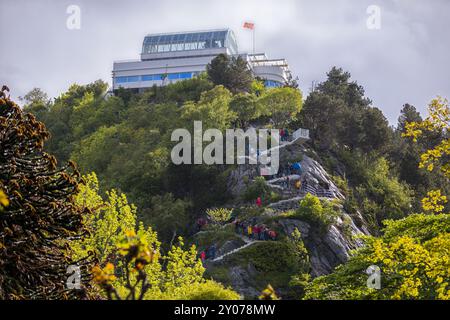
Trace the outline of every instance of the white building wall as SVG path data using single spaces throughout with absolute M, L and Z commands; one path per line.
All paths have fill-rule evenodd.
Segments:
M 186 72 L 191 73 L 200 73 L 205 71 L 208 64 L 219 54 L 226 54 L 231 55 L 228 48 L 225 47 L 221 48 L 211 48 L 199 50 L 173 51 L 169 52 L 149 53 L 141 53 L 141 60 L 113 62 L 113 91 L 121 87 L 129 89 L 139 89 L 152 87 L 155 84 L 159 86 L 184 80 L 182 79 L 172 79 L 145 81 L 127 82 L 117 83 L 116 78 L 119 77 L 182 73 Z M 288 69 L 287 65 L 283 66 L 275 65 L 264 65 L 258 62 L 266 60 L 268 62 L 266 54 L 251 55 L 243 53 L 238 55 L 248 61 L 250 68 L 256 76 L 267 80 L 274 81 L 281 84 L 286 82 Z

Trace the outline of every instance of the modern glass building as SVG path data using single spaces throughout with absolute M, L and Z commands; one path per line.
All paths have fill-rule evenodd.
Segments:
M 237 54 L 238 50 L 234 34 L 231 30 L 219 30 L 215 31 L 191 32 L 185 33 L 163 34 L 146 36 L 143 43 L 142 56 L 143 60 L 153 58 L 152 54 L 168 52 L 185 52 L 203 50 L 225 48 L 229 50 L 228 54 Z
M 154 85 L 161 86 L 174 82 L 193 78 L 203 72 L 210 61 L 220 54 L 226 54 L 230 56 L 235 56 L 239 55 L 244 58 L 255 75 L 264 79 L 267 86 L 272 87 L 281 86 L 287 79 L 289 71 L 286 60 L 269 60 L 265 54 L 239 54 L 236 39 L 232 30 L 226 29 L 204 31 L 157 34 L 148 35 L 144 38 L 140 60 L 118 61 L 113 64 L 113 90 L 120 88 L 133 89 L 139 91 Z

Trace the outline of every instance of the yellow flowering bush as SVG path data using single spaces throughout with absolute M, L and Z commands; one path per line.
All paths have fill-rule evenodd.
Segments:
M 136 207 L 128 203 L 126 196 L 113 190 L 107 193 L 107 201 L 99 195 L 99 188 L 97 176 L 93 173 L 83 178 L 84 184 L 80 186 L 76 201 L 78 205 L 89 209 L 90 215 L 85 217 L 86 223 L 90 231 L 90 236 L 80 241 L 72 241 L 72 247 L 77 257 L 81 257 L 88 252 L 94 252 L 100 262 L 91 270 L 93 280 L 104 293 L 106 298 L 120 300 L 163 299 L 240 299 L 238 294 L 214 281 L 203 279 L 205 269 L 197 256 L 197 250 L 195 246 L 185 249 L 183 239 L 179 237 L 177 245 L 173 245 L 169 252 L 163 257 L 160 252 L 160 243 L 155 232 L 150 228 L 145 228 L 142 223 L 137 224 L 137 212 Z
M 411 137 L 415 142 L 426 132 L 435 132 L 444 133 L 444 136 L 446 137 L 449 131 L 450 117 L 450 109 L 448 101 L 449 100 L 439 97 L 431 101 L 428 109 L 429 115 L 424 121 L 407 123 L 405 129 L 404 137 Z M 450 177 L 450 168 L 449 164 L 445 162 L 441 163 L 444 158 L 450 154 L 450 139 L 447 138 L 443 138 L 439 144 L 421 155 L 421 160 L 419 164 L 419 168 L 425 168 L 431 172 L 439 165 L 441 171 L 448 177 Z
M 218 208 L 214 209 L 208 209 L 206 213 L 207 213 L 208 217 L 215 223 L 220 224 L 220 223 L 224 223 L 230 220 L 232 215 L 233 210 L 231 209 L 221 208 Z
M 378 265 L 382 270 L 383 278 L 391 279 L 389 284 L 394 289 L 389 298 L 396 299 L 417 299 L 428 295 L 433 292 L 430 298 L 443 299 L 450 299 L 450 288 L 449 284 L 450 276 L 450 233 L 440 235 L 433 239 L 422 244 L 416 240 L 408 236 L 404 236 L 400 237 L 394 242 L 377 239 L 372 243 L 372 248 L 373 252 L 365 258 L 368 263 Z
M 347 263 L 338 267 L 332 274 L 316 278 L 307 285 L 305 299 L 312 299 L 435 299 L 450 300 L 450 215 L 444 214 L 430 215 L 418 214 L 399 220 L 390 220 L 385 222 L 386 227 L 382 237 L 365 237 L 366 246 L 356 251 Z M 367 277 L 366 271 L 368 267 L 374 265 L 378 266 L 381 271 L 381 288 L 378 290 L 367 287 Z
M 422 201 L 422 207 L 424 211 L 429 212 L 437 213 L 441 213 L 445 210 L 445 205 L 448 201 L 446 196 L 441 194 L 441 190 L 435 190 L 427 193 L 427 197 L 425 197 Z

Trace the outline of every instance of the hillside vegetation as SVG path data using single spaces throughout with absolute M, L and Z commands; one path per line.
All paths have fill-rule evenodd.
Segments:
M 0 146 L 9 152 L 0 154 L 0 208 L 5 226 L 0 232 L 0 297 L 36 298 L 41 296 L 29 290 L 30 283 L 8 283 L 17 270 L 1 264 L 14 250 L 16 232 L 7 230 L 6 225 L 27 225 L 17 214 L 45 213 L 49 215 L 47 226 L 57 239 L 67 239 L 73 233 L 76 239 L 69 241 L 70 250 L 59 253 L 49 245 L 48 250 L 78 261 L 93 274 L 96 284 L 85 288 L 89 295 L 109 298 L 150 299 L 235 299 L 241 296 L 254 298 L 270 283 L 284 299 L 450 299 L 450 236 L 449 207 L 446 196 L 450 190 L 448 127 L 450 110 L 446 100 L 438 98 L 431 102 L 428 117 L 424 120 L 412 105 L 404 104 L 396 127 L 390 126 L 380 109 L 373 106 L 362 87 L 340 68 L 333 68 L 322 83 L 304 99 L 295 81 L 278 88 L 268 89 L 235 59 L 219 57 L 208 68 L 208 72 L 196 78 L 161 87 L 153 87 L 140 94 L 121 89 L 112 96 L 106 93 L 107 84 L 100 80 L 87 85 L 73 85 L 64 93 L 52 101 L 38 88 L 23 97 L 23 111 L 7 98 L 7 89 L 3 94 L 0 107 Z M 179 127 L 192 131 L 195 119 L 203 121 L 203 128 L 282 128 L 292 133 L 299 128 L 309 128 L 311 139 L 302 147 L 292 146 L 283 151 L 282 164 L 298 161 L 309 165 L 328 179 L 325 183 L 334 186 L 342 195 L 333 200 L 307 194 L 289 210 L 280 209 L 279 201 L 295 199 L 284 187 L 278 189 L 263 179 L 246 174 L 239 176 L 245 189 L 237 194 L 230 186 L 230 178 L 241 169 L 236 165 L 174 165 L 169 157 L 172 149 L 171 132 Z M 230 222 L 235 220 L 267 226 L 278 236 L 268 241 L 239 235 Z M 56 193 L 46 206 L 35 206 L 36 196 L 22 191 L 25 186 L 38 186 L 43 183 L 41 176 L 54 177 L 52 189 Z M 368 288 L 366 269 L 374 264 L 383 270 L 383 287 L 379 290 Z M 343 256 L 332 257 L 324 246 L 332 238 L 339 238 Z M 210 259 L 202 264 L 198 258 L 198 252 L 214 246 L 218 248 L 217 261 Z M 58 210 L 67 210 L 72 213 L 64 219 L 75 219 L 70 230 L 61 228 Z M 25 130 L 14 129 L 18 119 L 26 119 L 31 127 Z M 43 165 L 36 155 L 51 162 L 47 173 L 40 173 Z M 334 263 L 323 268 L 317 261 L 322 255 Z M 13 159 L 18 149 L 30 168 Z M 210 224 L 199 228 L 198 221 L 209 215 Z M 12 136 L 31 141 L 25 149 Z M 31 234 L 22 239 L 38 244 Z M 56 168 L 75 171 L 75 177 Z M 39 144 L 33 142 L 36 135 L 40 135 Z M 76 218 L 83 215 L 82 225 Z M 61 259 L 61 266 L 70 261 Z

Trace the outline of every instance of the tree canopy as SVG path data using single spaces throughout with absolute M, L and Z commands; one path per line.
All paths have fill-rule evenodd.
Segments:
M 23 112 L 17 105 L 6 96 L 6 90 L 2 90 L 0 98 L 0 187 L 1 192 L 0 239 L 0 299 L 63 299 L 87 296 L 88 282 L 82 280 L 82 290 L 68 290 L 66 286 L 66 270 L 71 265 L 82 268 L 83 280 L 87 280 L 91 259 L 88 254 L 71 260 L 68 244 L 72 238 L 82 238 L 85 233 L 83 217 L 87 212 L 76 205 L 74 199 L 80 180 L 80 174 L 72 161 L 58 169 L 55 157 L 43 151 L 44 142 L 50 137 L 46 127 L 31 114 Z

